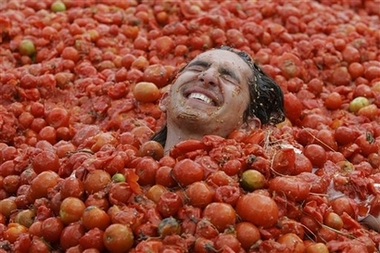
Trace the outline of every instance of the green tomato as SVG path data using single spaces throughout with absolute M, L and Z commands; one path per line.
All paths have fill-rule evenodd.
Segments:
M 34 44 L 33 41 L 32 41 L 28 39 L 25 39 L 21 41 L 18 48 L 20 53 L 23 55 L 31 56 L 35 54 L 36 53 L 36 49 Z
M 61 1 L 54 1 L 56 2 L 52 3 L 51 7 L 51 11 L 56 12 L 62 12 L 66 10 L 66 5 Z
M 360 96 L 355 98 L 350 102 L 349 107 L 349 111 L 355 113 L 359 111 L 362 108 L 369 105 L 370 104 L 369 100 L 365 97 L 362 97 Z
M 251 169 L 243 172 L 240 179 L 240 184 L 243 189 L 247 191 L 254 191 L 254 190 L 263 188 L 266 182 L 266 180 L 263 174 L 262 174 L 258 171 Z
M 120 182 L 125 182 L 126 180 L 124 175 L 120 173 L 117 173 L 112 176 L 112 181 L 117 183 Z

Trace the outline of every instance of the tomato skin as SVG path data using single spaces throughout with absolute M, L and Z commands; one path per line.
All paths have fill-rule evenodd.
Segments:
M 174 192 L 166 192 L 161 195 L 161 196 L 157 204 L 157 208 L 161 215 L 164 217 L 174 216 L 182 206 L 183 205 L 182 200 L 178 194 Z
M 346 213 L 350 216 L 353 217 L 355 217 L 355 205 L 353 201 L 349 198 L 344 196 L 345 197 L 340 197 L 331 201 L 331 203 L 330 203 L 333 210 L 336 214 L 341 215 L 345 212 Z
M 249 193 L 241 196 L 238 201 L 235 208 L 237 214 L 241 217 L 243 221 L 247 221 L 252 223 L 257 226 L 262 226 L 266 228 L 273 226 L 277 221 L 279 214 L 279 210 L 277 205 L 273 199 L 267 196 L 258 193 Z M 255 203 L 255 206 L 250 205 L 250 203 Z
M 163 248 L 163 244 L 162 240 L 152 239 L 150 240 L 144 240 L 138 243 L 134 249 L 136 253 L 139 252 L 160 252 Z
M 95 228 L 89 230 L 79 239 L 79 243 L 80 247 L 84 249 L 88 249 L 92 248 L 96 249 L 101 252 L 104 251 L 105 247 L 103 241 L 104 231 L 100 229 L 95 227 Z
M 269 185 L 269 189 L 272 191 L 276 192 L 278 194 L 283 194 L 288 198 L 292 200 L 299 201 L 305 200 L 309 195 L 310 189 L 310 184 L 296 176 L 279 176 L 270 180 Z
M 132 195 L 133 191 L 130 184 L 126 182 L 121 182 L 117 183 L 110 183 L 108 198 L 111 204 L 120 205 L 126 204 Z
M 36 237 L 35 236 L 32 240 L 30 247 L 28 252 L 33 253 L 49 253 L 50 251 L 50 245 L 47 244 L 43 239 Z
M 272 162 L 274 170 L 279 173 L 285 175 L 289 174 L 289 170 L 290 172 L 294 167 L 296 158 L 296 154 L 293 148 L 286 148 L 279 150 L 275 155 Z
M 214 225 L 208 218 L 201 218 L 197 223 L 195 233 L 196 238 L 203 238 L 210 239 L 214 239 L 219 233 L 218 229 Z
M 242 192 L 241 191 L 240 187 L 231 185 L 221 185 L 223 186 L 218 186 L 215 190 L 214 201 L 227 203 L 233 206 L 235 206 Z
M 60 237 L 60 246 L 65 250 L 71 247 L 78 245 L 79 243 L 80 238 L 85 234 L 85 229 L 83 225 L 79 222 L 75 222 L 70 224 L 63 229 L 61 234 Z

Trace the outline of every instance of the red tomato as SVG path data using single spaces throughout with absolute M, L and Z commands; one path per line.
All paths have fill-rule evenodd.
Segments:
M 79 243 L 80 238 L 85 234 L 85 229 L 83 225 L 79 222 L 74 222 L 65 227 L 64 228 L 60 236 L 60 246 L 65 250 L 70 248 L 71 247 L 78 245 Z
M 226 203 L 221 203 L 213 202 L 208 205 L 204 208 L 202 216 L 206 219 L 209 219 L 212 224 L 221 232 L 223 232 L 227 227 L 235 225 L 236 219 L 236 213 L 233 207 L 230 205 Z
M 149 188 L 149 189 L 146 194 L 146 195 L 148 198 L 156 203 L 158 203 L 160 198 L 163 193 L 168 192 L 168 189 L 164 186 L 157 184 Z
M 105 230 L 109 225 L 111 221 L 111 220 L 108 214 L 103 210 L 96 206 L 89 206 L 85 208 L 81 218 L 83 225 L 87 228 L 85 229 L 90 230 L 94 228 L 98 228 L 102 230 Z
M 49 253 L 50 251 L 50 245 L 46 243 L 43 239 L 37 237 L 33 237 L 30 247 L 28 252 L 33 253 Z
M 247 221 L 252 223 L 257 226 L 262 226 L 267 228 L 273 226 L 277 221 L 279 213 L 279 210 L 277 205 L 273 199 L 267 196 L 261 194 L 255 193 L 247 193 L 249 194 L 242 195 L 239 199 L 236 205 L 236 213 L 241 217 L 243 221 Z M 250 204 L 255 202 L 255 205 Z
M 59 215 L 62 221 L 65 225 L 78 221 L 82 218 L 83 213 L 86 207 L 83 201 L 77 198 L 73 197 L 68 197 L 62 201 L 60 208 Z
M 148 81 L 144 81 L 146 82 L 140 82 L 135 85 L 133 90 L 133 94 L 137 101 L 142 102 L 148 103 L 149 102 L 155 102 L 160 96 L 160 92 L 158 88 L 155 83 Z
M 58 174 L 53 171 L 43 171 L 35 177 L 32 181 L 30 185 L 30 196 L 32 200 L 43 197 L 47 197 L 48 191 L 58 184 L 58 182 L 60 178 Z
M 126 204 L 132 195 L 133 194 L 133 190 L 128 182 L 121 182 L 117 183 L 111 183 L 110 186 L 108 196 L 109 201 L 111 204 L 120 205 Z
M 307 182 L 297 176 L 278 176 L 270 180 L 269 184 L 269 188 L 270 190 L 275 192 L 280 195 L 284 194 L 286 197 L 292 200 L 298 201 L 302 201 L 306 199 L 309 195 L 310 189 L 311 188 L 310 183 Z
M 324 148 L 319 145 L 315 144 L 310 144 L 305 147 L 303 151 L 304 155 L 309 159 L 313 166 L 319 168 L 323 166 L 327 159 L 327 154 Z
M 0 208 L 1 212 L 5 217 L 9 218 L 12 213 L 17 210 L 17 205 L 15 201 L 15 198 L 6 198 L 1 200 L 0 201 Z
M 249 222 L 243 222 L 245 221 L 237 223 L 235 228 L 236 230 L 236 236 L 241 245 L 245 250 L 249 250 L 261 237 L 259 229 L 253 224 Z
M 189 185 L 192 183 L 202 180 L 204 176 L 204 172 L 202 166 L 190 159 L 184 159 L 176 163 L 173 169 L 173 176 L 174 178 L 180 185 L 185 186 Z
M 341 197 L 331 201 L 331 203 L 330 203 L 333 210 L 336 214 L 341 215 L 345 212 L 352 217 L 355 217 L 355 206 L 354 201 L 347 197 Z
M 61 197 L 64 199 L 68 197 L 73 197 L 80 198 L 83 196 L 84 192 L 84 186 L 83 182 L 79 179 L 75 177 L 68 177 L 64 179 L 61 185 Z
M 326 244 L 322 243 L 314 243 L 310 244 L 310 245 L 306 247 L 306 251 L 304 252 L 309 253 L 329 253 L 328 246 L 327 248 Z
M 98 169 L 100 170 L 95 170 L 89 171 L 89 172 L 86 176 L 83 182 L 85 191 L 89 194 L 95 193 L 100 191 L 104 189 L 111 181 L 111 176 L 106 171 L 102 170 Z
M 11 243 L 17 242 L 16 241 L 22 233 L 27 233 L 28 229 L 28 228 L 24 226 L 17 223 L 8 223 L 7 229 L 4 232 L 4 239 L 9 241 Z
M 219 186 L 215 189 L 214 200 L 214 201 L 227 203 L 233 206 L 235 206 L 242 192 L 240 187 L 231 185 L 221 185 L 223 186 Z
M 149 141 L 145 142 L 140 146 L 139 153 L 140 156 L 149 156 L 155 159 L 156 160 L 160 160 L 164 155 L 164 150 L 163 146 L 159 143 L 155 141 Z
M 284 95 L 284 100 L 285 112 L 286 116 L 292 123 L 296 123 L 300 116 L 301 116 L 302 110 L 303 109 L 301 101 L 292 93 L 288 93 Z
M 150 185 L 154 185 L 156 183 L 155 181 L 157 170 L 159 169 L 159 165 L 157 161 L 151 157 L 143 157 L 140 162 L 136 165 L 136 173 L 139 179 L 138 178 L 138 183 L 142 186 Z
M 161 195 L 161 196 L 157 204 L 157 209 L 163 217 L 165 217 L 174 216 L 182 206 L 182 200 L 180 196 L 177 193 L 173 192 L 166 192 Z
M 296 154 L 293 148 L 283 148 L 275 153 L 272 164 L 274 170 L 279 173 L 285 175 L 290 174 L 289 172 L 293 170 L 295 165 L 296 155 Z
M 171 174 L 172 169 L 173 168 L 165 165 L 159 168 L 156 173 L 156 179 L 155 177 L 156 183 L 166 187 L 173 187 L 176 185 L 176 181 L 174 179 Z
M 127 252 L 132 248 L 134 241 L 134 237 L 132 231 L 127 225 L 119 224 L 111 224 L 104 232 L 103 238 L 103 242 L 106 249 L 112 252 L 118 253 L 119 252 Z
M 60 236 L 64 227 L 64 225 L 60 218 L 56 217 L 50 217 L 48 218 L 42 222 L 41 227 L 41 231 L 43 238 L 52 243 L 58 242 L 60 238 Z
M 224 250 L 228 249 L 233 251 L 234 252 L 239 252 L 241 249 L 241 245 L 239 241 L 235 235 L 228 233 L 220 233 L 215 239 L 214 243 L 216 251 L 217 250 Z
M 214 196 L 214 192 L 212 188 L 204 182 L 195 182 L 189 185 L 188 185 L 185 191 L 186 196 L 188 199 L 190 205 L 197 207 L 203 208 L 205 207 L 212 202 Z
M 298 253 L 303 253 L 305 252 L 305 248 L 304 243 L 296 234 L 292 233 L 288 233 L 283 235 L 282 235 L 278 238 L 277 242 L 281 243 L 279 244 L 284 244 L 291 252 Z
M 215 250 L 214 241 L 202 237 L 198 237 L 195 241 L 194 246 L 194 252 L 197 253 L 209 253 L 211 249 L 212 250 Z
M 50 170 L 55 172 L 59 172 L 58 171 L 60 164 L 58 156 L 55 152 L 47 151 L 43 151 L 34 157 L 32 162 L 33 170 L 38 174 L 42 173 L 41 172 Z
M 104 231 L 99 229 L 100 228 L 95 228 L 88 230 L 79 240 L 79 244 L 81 248 L 86 249 L 92 249 L 90 248 L 96 249 L 101 252 L 104 251 L 105 247 L 103 241 Z

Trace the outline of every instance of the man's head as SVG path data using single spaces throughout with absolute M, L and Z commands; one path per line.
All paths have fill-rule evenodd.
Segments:
M 283 105 L 283 95 L 280 87 L 257 66 L 245 52 L 237 51 L 229 47 L 220 47 L 222 48 L 208 51 L 201 54 L 196 57 L 180 70 L 169 92 L 162 98 L 162 107 L 167 116 L 167 124 L 165 128 L 152 138 L 164 144 L 171 129 L 177 134 L 191 138 L 200 137 L 207 134 L 214 134 L 225 137 L 234 130 L 240 128 L 243 123 L 258 118 L 262 124 L 275 124 L 284 120 Z

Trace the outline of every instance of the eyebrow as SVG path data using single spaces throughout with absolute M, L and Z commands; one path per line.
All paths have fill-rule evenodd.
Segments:
M 241 81 L 239 77 L 232 71 L 228 69 L 223 67 L 219 67 L 218 72 L 224 75 L 227 75 L 234 79 L 237 83 L 240 83 Z M 198 66 L 205 67 L 203 68 L 207 68 L 212 64 L 206 61 L 200 60 L 196 60 L 192 62 L 190 62 L 187 66 L 187 67 Z
M 196 60 L 191 62 L 186 66 L 189 67 L 195 66 L 199 66 L 203 67 L 208 68 L 211 64 L 205 61 L 201 60 Z

